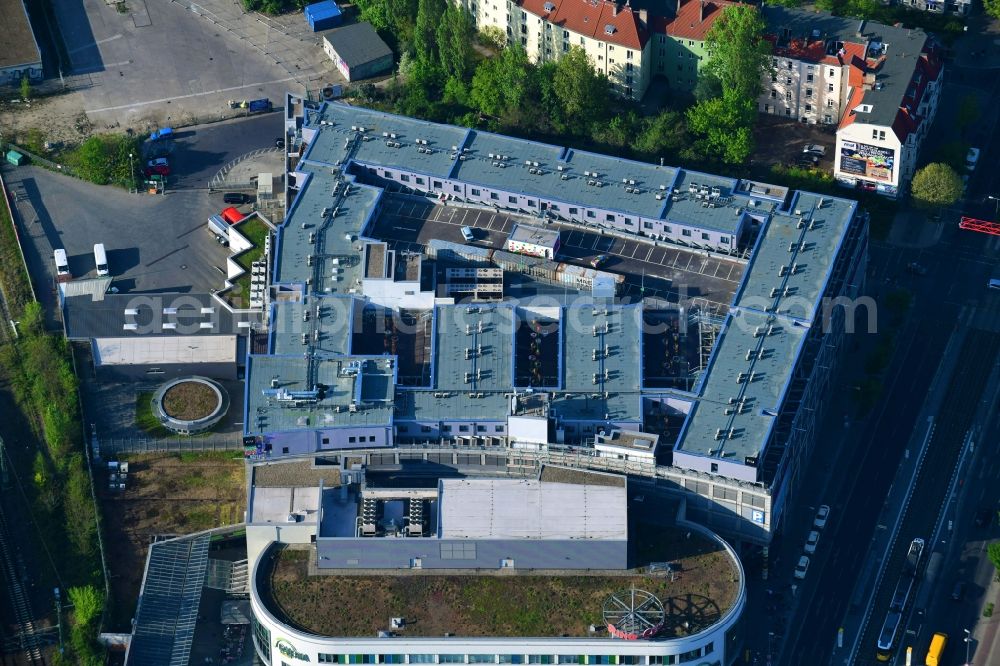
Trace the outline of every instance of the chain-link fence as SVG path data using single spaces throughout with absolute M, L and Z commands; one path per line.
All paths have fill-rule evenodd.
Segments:
M 209 437 L 175 437 L 152 439 L 130 438 L 99 438 L 98 445 L 101 457 L 105 459 L 118 454 L 135 453 L 176 453 L 237 451 L 242 450 L 242 436 L 236 433 L 229 434 L 213 435 Z

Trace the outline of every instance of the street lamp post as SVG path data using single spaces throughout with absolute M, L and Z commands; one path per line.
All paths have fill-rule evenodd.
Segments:
M 966 646 L 966 654 L 965 665 L 970 666 L 970 654 L 971 634 L 970 630 L 966 629 L 962 629 L 966 635 L 964 639 Z
M 133 193 L 135 193 L 136 189 L 135 173 L 134 168 L 133 153 L 130 152 L 129 156 L 130 162 L 130 169 L 132 188 Z

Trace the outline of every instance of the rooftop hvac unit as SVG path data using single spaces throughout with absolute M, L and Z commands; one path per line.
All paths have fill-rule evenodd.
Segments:
M 561 180 L 565 180 L 564 181 L 569 179 L 569 176 L 565 174 L 561 175 Z
M 561 165 L 557 165 L 557 170 L 559 171 L 563 171 L 564 169 L 565 168 Z
M 302 315 L 302 321 L 305 322 L 309 321 L 309 311 L 307 310 L 303 310 Z
M 389 137 L 389 133 L 387 132 L 382 132 L 382 137 L 386 138 Z
M 661 194 L 656 194 L 655 196 L 656 200 L 663 200 L 664 198 L 665 197 Z
M 532 165 L 537 168 L 538 167 L 540 166 L 539 162 L 535 161 L 531 163 L 533 164 Z
M 306 333 L 302 333 L 301 338 L 301 343 L 303 344 L 307 344 L 308 342 L 308 334 Z
M 525 165 L 528 166 L 532 166 L 532 161 L 530 160 L 525 160 Z

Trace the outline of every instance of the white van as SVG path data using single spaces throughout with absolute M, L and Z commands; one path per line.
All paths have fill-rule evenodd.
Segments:
M 107 276 L 109 272 L 108 264 L 104 244 L 100 243 L 94 245 L 94 256 L 98 276 Z
M 1000 278 L 991 278 L 988 284 L 988 288 L 993 289 L 1000 289 Z
M 65 249 L 56 249 L 54 252 L 54 258 L 57 272 L 57 276 L 69 276 L 70 273 L 67 256 Z

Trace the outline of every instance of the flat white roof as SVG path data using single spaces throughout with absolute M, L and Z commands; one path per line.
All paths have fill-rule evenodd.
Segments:
M 547 482 L 515 479 L 442 479 L 440 483 L 440 512 L 439 537 L 445 539 L 533 539 L 556 540 L 575 539 L 606 540 L 627 540 L 627 491 L 625 487 Z
M 95 354 L 98 365 L 210 363 L 235 363 L 237 352 L 236 335 L 212 335 L 210 336 L 175 336 L 102 338 L 95 340 Z
M 313 487 L 255 487 L 249 513 L 248 522 L 253 523 L 288 523 L 288 515 L 297 513 L 301 515 L 296 522 L 303 523 L 314 523 L 318 514 L 320 499 L 319 486 Z

